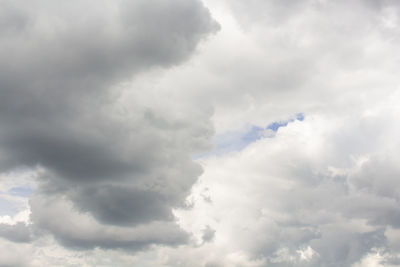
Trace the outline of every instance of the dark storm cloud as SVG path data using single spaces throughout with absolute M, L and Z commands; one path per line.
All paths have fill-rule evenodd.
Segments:
M 191 55 L 200 41 L 217 30 L 218 26 L 201 2 L 181 0 L 125 1 L 71 1 L 60 3 L 45 0 L 32 2 L 1 0 L 0 39 L 0 170 L 4 172 L 23 167 L 42 166 L 45 170 L 38 192 L 43 196 L 52 193 L 61 198 L 66 197 L 72 200 L 78 209 L 89 212 L 101 222 L 119 225 L 132 225 L 154 221 L 173 220 L 171 208 L 182 204 L 187 193 L 201 171 L 200 167 L 191 161 L 189 153 L 197 147 L 183 144 L 182 138 L 210 133 L 209 129 L 200 129 L 188 120 L 175 126 L 176 118 L 161 113 L 160 117 L 172 125 L 170 128 L 159 125 L 148 116 L 149 112 L 157 113 L 157 107 L 148 107 L 134 101 L 129 108 L 130 117 L 120 113 L 115 102 L 118 98 L 118 84 L 150 68 L 167 68 L 180 63 Z M 99 246 L 108 246 L 107 241 L 99 239 Z

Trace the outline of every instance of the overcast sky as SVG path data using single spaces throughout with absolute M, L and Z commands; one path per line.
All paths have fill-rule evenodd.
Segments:
M 393 267 L 400 266 L 400 3 L 396 0 L 65 0 L 0 0 L 0 266 L 41 267 L 46 266 L 129 267 Z

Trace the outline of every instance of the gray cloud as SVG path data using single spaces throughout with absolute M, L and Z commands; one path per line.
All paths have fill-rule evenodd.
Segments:
M 110 195 L 107 202 L 104 200 L 90 211 L 92 213 L 80 211 L 75 207 L 83 204 L 79 202 L 77 204 L 69 200 L 65 196 L 49 195 L 41 195 L 37 194 L 31 198 L 30 202 L 32 212 L 31 219 L 34 224 L 37 238 L 44 236 L 48 233 L 53 234 L 56 240 L 68 248 L 77 249 L 91 249 L 100 247 L 106 249 L 121 249 L 140 250 L 146 248 L 151 245 L 166 245 L 173 246 L 188 242 L 188 234 L 181 229 L 174 221 L 166 221 L 163 211 L 159 211 L 157 205 L 155 210 L 140 210 L 156 201 L 150 193 L 141 198 L 137 196 L 131 196 L 131 199 L 126 199 L 125 203 L 121 201 L 120 206 L 116 205 L 110 208 L 120 196 L 105 192 Z M 136 216 L 135 227 L 122 225 L 121 222 L 132 220 L 132 218 L 124 218 L 127 216 Z M 100 213 L 99 220 L 93 217 L 91 213 L 97 214 Z M 139 198 L 141 203 L 132 202 L 132 198 Z M 166 209 L 165 205 L 157 204 Z M 115 216 L 112 221 L 110 221 L 113 214 Z M 158 216 L 159 218 L 149 217 L 151 216 Z M 98 197 L 95 200 L 99 201 Z
M 127 222 L 137 224 L 157 220 L 172 220 L 173 216 L 169 205 L 165 204 L 169 202 L 167 198 L 161 194 L 150 190 L 146 191 L 133 188 L 130 189 L 113 186 L 100 186 L 96 187 L 87 188 L 82 192 L 78 192 L 78 200 L 75 200 L 83 210 L 91 211 L 100 221 L 112 224 L 119 224 Z
M 125 89 L 120 89 L 120 84 L 149 69 L 169 68 L 186 60 L 195 50 L 199 42 L 218 29 L 218 25 L 201 2 L 176 0 L 166 1 L 73 1 L 57 4 L 51 1 L 44 0 L 28 3 L 21 1 L 1 1 L 0 37 L 1 41 L 0 50 L 0 171 L 5 172 L 21 168 L 40 166 L 45 170 L 39 181 L 38 195 L 42 198 L 66 198 L 72 201 L 78 210 L 92 214 L 102 224 L 131 226 L 156 221 L 166 221 L 172 225 L 174 219 L 170 208 L 184 205 L 185 197 L 201 172 L 200 166 L 191 161 L 190 153 L 207 146 L 207 140 L 212 132 L 207 115 L 202 118 L 205 122 L 202 128 L 188 120 L 161 113 L 157 106 L 147 105 L 132 98 L 129 106 L 120 106 L 118 102 Z M 113 247 L 106 237 L 73 239 L 64 235 L 62 239 L 72 246 L 92 246 Z M 122 242 L 118 246 L 141 247 L 158 241 L 156 236 L 147 240 Z M 161 243 L 182 243 L 186 238 L 172 236 L 170 241 L 166 240 Z M 35 214 L 45 207 L 35 203 L 32 216 L 37 221 L 40 216 Z M 198 145 L 184 140 L 196 136 L 206 141 Z M 171 126 L 159 125 L 160 120 Z M 56 237 L 61 233 L 53 229 Z M 36 225 L 46 228 L 45 223 Z M 45 220 L 55 220 L 51 216 Z
M 108 176 L 116 170 L 125 170 L 138 159 L 131 160 L 133 155 L 127 155 L 127 159 L 115 158 L 121 147 L 109 144 L 111 136 L 120 139 L 129 138 L 135 127 L 122 125 L 110 118 L 109 110 L 102 112 L 106 105 L 112 105 L 111 87 L 122 78 L 127 79 L 133 74 L 152 66 L 168 66 L 179 63 L 190 55 L 198 41 L 215 28 L 205 8 L 196 1 L 172 1 L 168 4 L 154 3 L 137 1 L 131 4 L 123 3 L 112 4 L 113 12 L 109 10 L 106 2 L 94 7 L 97 12 L 90 16 L 81 11 L 72 16 L 71 12 L 77 11 L 76 4 L 71 3 L 65 6 L 55 6 L 45 0 L 33 6 L 22 5 L 14 8 L 25 15 L 28 21 L 26 28 L 8 37 L 2 50 L 1 105 L 1 120 L 7 129 L 2 134 L 2 144 L 4 168 L 24 164 L 44 164 L 67 177 L 85 176 L 87 180 L 102 173 Z M 150 150 L 149 144 L 138 137 L 135 150 Z M 137 169 L 152 158 L 143 160 L 132 168 Z M 154 18 L 146 13 L 160 14 Z M 91 6 L 88 0 L 83 5 Z M 54 16 L 59 17 L 53 23 Z M 138 128 L 135 132 L 143 133 Z
M 204 243 L 209 242 L 211 242 L 215 237 L 216 231 L 213 229 L 212 229 L 208 224 L 203 231 L 202 239 Z
M 0 225 L 1 242 L 19 247 L 32 246 L 35 255 L 42 255 L 39 266 L 72 265 L 107 266 L 111 262 L 119 266 L 237 266 L 256 267 L 271 266 L 346 267 L 398 265 L 400 244 L 399 159 L 398 87 L 400 10 L 397 1 L 252 0 L 246 1 L 204 0 L 222 25 L 221 32 L 202 46 L 199 54 L 195 48 L 219 27 L 201 2 L 192 0 L 150 1 L 73 1 L 58 3 L 43 0 L 32 3 L 0 1 L 0 159 L 0 172 L 33 167 L 38 177 L 38 188 L 30 198 L 30 225 Z M 254 126 L 264 127 L 275 121 L 286 121 L 299 112 L 306 115 L 304 121 L 296 120 L 267 137 L 259 138 L 242 150 L 214 156 L 209 154 L 193 163 L 191 155 L 209 147 L 213 131 L 212 122 L 221 136 Z M 51 246 L 69 262 L 58 262 L 45 254 L 44 243 L 51 243 L 49 233 L 63 246 Z M 19 258 L 0 255 L 0 262 L 17 264 Z M 1 220 L 15 222 L 18 216 Z M 4 193 L 14 186 L 3 187 Z M 189 64 L 179 65 L 190 58 Z
M 31 234 L 30 229 L 25 223 L 21 223 L 21 222 L 14 225 L 2 224 L 0 224 L 0 236 L 14 242 L 27 242 L 31 241 L 32 237 Z

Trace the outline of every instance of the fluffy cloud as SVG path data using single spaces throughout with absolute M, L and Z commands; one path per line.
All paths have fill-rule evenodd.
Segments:
M 105 225 L 95 220 L 90 214 L 78 212 L 74 207 L 73 203 L 62 197 L 34 196 L 31 200 L 31 204 L 32 214 L 31 219 L 36 226 L 43 230 L 37 233 L 39 236 L 47 233 L 53 233 L 58 240 L 64 245 L 71 248 L 80 249 L 88 249 L 97 247 L 108 248 L 121 248 L 137 250 L 142 249 L 151 244 L 156 244 L 175 245 L 186 242 L 188 238 L 187 234 L 173 222 L 158 221 L 152 220 L 145 216 L 146 221 L 140 225 L 135 227 L 126 227 Z M 131 207 L 127 207 L 130 212 L 143 216 L 142 214 Z M 125 202 L 135 205 L 136 203 L 127 201 Z
M 193 125 L 190 118 L 177 116 L 172 112 L 164 113 L 154 105 L 148 105 L 152 94 L 124 85 L 135 75 L 151 68 L 167 68 L 180 63 L 191 55 L 199 42 L 218 29 L 218 25 L 211 17 L 207 9 L 198 1 L 100 1 L 75 1 L 59 4 L 48 1 L 29 3 L 18 1 L 1 1 L 1 30 L 0 121 L 2 128 L 0 135 L 0 168 L 4 174 L 23 168 L 41 168 L 37 191 L 31 202 L 33 227 L 41 227 L 62 239 L 66 239 L 62 224 L 57 228 L 51 227 L 58 218 L 71 218 L 73 224 L 78 223 L 62 209 L 58 209 L 56 216 L 50 212 L 59 201 L 72 202 L 76 213 L 83 213 L 93 217 L 92 223 L 122 226 L 134 226 L 146 223 L 144 232 L 150 232 L 148 239 L 140 234 L 141 228 L 126 242 L 144 245 L 152 243 L 177 243 L 185 241 L 185 237 L 173 223 L 172 207 L 183 206 L 185 197 L 201 172 L 201 167 L 190 160 L 190 153 L 207 146 L 207 140 L 212 131 L 207 115 L 203 115 L 204 125 Z M 113 246 L 108 244 L 108 239 L 117 239 L 112 232 L 99 237 L 104 231 L 88 227 L 87 240 L 82 232 L 79 239 L 67 236 L 72 246 Z M 128 88 L 141 94 L 148 102 L 138 101 L 131 96 L 129 105 L 119 102 Z M 205 141 L 196 144 L 184 140 L 197 136 Z M 1 232 L 14 232 L 14 228 L 4 226 Z M 167 233 L 159 238 L 156 233 L 160 231 Z M 166 101 L 167 106 L 173 105 L 173 101 Z M 165 226 L 156 222 L 167 221 Z M 164 97 L 162 92 L 155 97 Z
M 396 1 L 327 1 L 319 0 L 289 1 L 185 1 L 181 0 L 159 1 L 76 1 L 61 4 L 48 1 L 29 3 L 3 0 L 1 4 L 0 123 L 0 143 L 1 193 L 6 200 L 25 204 L 19 214 L 2 218 L 0 228 L 1 244 L 13 244 L 9 251 L 20 245 L 35 260 L 17 259 L 12 252 L 3 260 L 7 265 L 98 266 L 324 266 L 398 266 L 400 242 L 399 175 L 399 92 L 398 72 L 399 66 L 398 40 L 400 8 Z M 23 171 L 34 173 L 33 182 L 11 182 Z M 23 200 L 9 197 L 14 192 L 23 192 Z M 211 144 L 215 129 L 215 150 L 210 152 Z M 22 188 L 34 188 L 31 196 Z
M 275 137 L 261 139 L 250 145 L 242 151 L 215 158 L 202 159 L 206 172 L 201 178 L 193 193 L 195 206 L 193 210 L 180 212 L 184 228 L 199 233 L 202 225 L 210 225 L 215 231 L 215 241 L 212 250 L 218 250 L 220 265 L 225 266 L 224 256 L 241 252 L 248 256 L 250 265 L 251 260 L 265 259 L 259 266 L 350 266 L 378 247 L 396 256 L 398 249 L 393 242 L 396 238 L 393 230 L 384 232 L 389 227 L 397 230 L 400 212 L 398 203 L 397 180 L 390 177 L 399 175 L 397 168 L 399 142 L 384 138 L 388 132 L 398 133 L 399 122 L 391 121 L 387 116 L 398 114 L 398 109 L 393 107 L 392 111 L 385 107 L 373 116 L 350 116 L 346 119 L 328 119 L 324 116 L 311 116 L 302 121 L 297 121 L 279 129 Z M 353 136 L 363 136 L 368 141 L 369 147 L 354 144 Z M 391 164 L 381 168 L 382 154 L 384 161 Z M 189 257 L 189 266 L 198 266 Z M 381 120 L 389 120 L 390 124 L 381 125 Z M 209 262 L 215 261 L 211 253 L 208 257 Z M 206 191 L 209 202 L 202 198 Z M 376 188 L 369 184 L 378 180 Z M 366 175 L 372 169 L 378 171 Z M 381 128 L 376 128 L 376 123 L 380 124 Z M 390 190 L 378 190 L 382 187 Z

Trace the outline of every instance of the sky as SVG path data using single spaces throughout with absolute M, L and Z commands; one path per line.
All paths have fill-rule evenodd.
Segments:
M 219 267 L 400 267 L 400 83 L 398 77 L 400 66 L 400 2 L 393 0 L 133 0 L 77 0 L 63 1 L 41 0 L 0 0 L 0 266 L 25 267 L 62 266 Z

